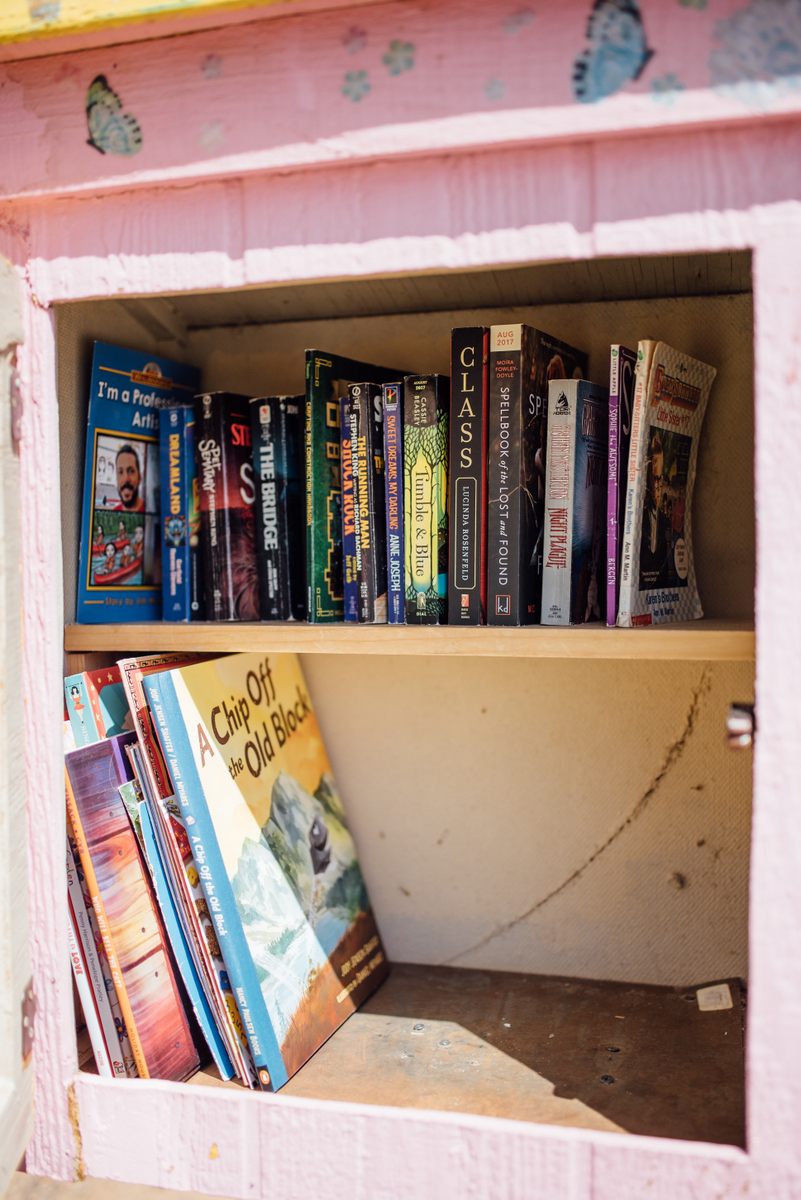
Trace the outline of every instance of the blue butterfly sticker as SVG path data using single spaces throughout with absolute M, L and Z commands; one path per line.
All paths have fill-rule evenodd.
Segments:
M 86 112 L 89 136 L 87 142 L 101 153 L 128 156 L 136 155 L 141 149 L 143 141 L 142 133 L 136 118 L 122 110 L 122 103 L 119 97 L 109 86 L 105 76 L 99 74 L 91 83 L 86 96 Z
M 631 81 L 637 80 L 655 51 L 648 46 L 639 8 L 635 0 L 595 0 L 587 28 L 588 47 L 577 57 L 573 69 L 572 82 L 575 99 L 582 103 L 594 103 L 618 91 Z

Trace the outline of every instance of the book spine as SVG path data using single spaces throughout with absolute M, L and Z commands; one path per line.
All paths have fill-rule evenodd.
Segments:
M 261 620 L 286 620 L 289 613 L 289 582 L 286 569 L 286 533 L 284 513 L 279 502 L 278 460 L 280 453 L 280 401 L 276 398 L 251 399 L 250 408 L 256 495 L 255 513 L 256 519 L 256 538 Z
M 187 621 L 191 619 L 191 580 L 188 503 L 189 499 L 188 465 L 186 453 L 185 428 L 188 410 L 177 407 L 163 410 L 160 415 L 160 488 L 162 515 L 162 618 L 171 621 Z
M 632 417 L 631 437 L 626 478 L 626 498 L 625 519 L 622 543 L 617 625 L 630 628 L 633 597 L 636 590 L 633 568 L 633 543 L 639 533 L 635 503 L 638 479 L 641 472 L 647 431 L 645 416 L 645 407 L 651 358 L 654 342 L 640 341 L 638 351 Z
M 215 923 L 218 940 L 243 1022 L 261 1087 L 266 1090 L 276 1090 L 286 1082 L 287 1074 L 261 991 L 255 966 L 243 932 L 230 882 L 228 878 L 185 725 L 171 672 L 142 679 L 178 800 L 190 830 L 190 839 L 202 886 Z
M 570 625 L 571 593 L 577 398 L 575 385 L 567 387 L 561 380 L 550 384 L 546 473 L 543 586 L 541 623 L 548 625 Z
M 358 621 L 359 603 L 356 555 L 355 506 L 356 501 L 351 430 L 351 414 L 352 406 L 349 398 L 343 398 L 340 405 L 341 429 L 341 453 L 343 558 L 344 621 L 354 623 Z
M 85 967 L 83 952 L 77 936 L 72 900 L 69 896 L 68 901 L 68 942 L 71 965 L 94 1055 L 99 1074 L 104 1077 L 113 1078 L 115 1073 L 111 1065 L 110 1052 L 104 1036 L 94 998 Z
M 390 624 L 405 624 L 403 547 L 404 543 L 402 418 L 401 384 L 383 384 L 385 514 L 386 518 L 387 566 L 387 619 Z
M 358 499 L 360 559 L 358 573 L 359 605 L 359 622 L 377 624 L 386 622 L 386 540 L 383 443 L 383 415 L 381 386 L 369 383 L 352 385 L 349 390 L 351 405 L 356 405 L 358 410 L 358 434 L 354 457 L 354 489 Z
M 149 1072 L 127 991 L 117 957 L 85 836 L 79 810 L 77 805 L 68 773 L 65 768 L 66 803 L 87 888 L 103 942 L 120 1008 L 136 1066 L 140 1078 L 150 1078 Z
M 99 1021 L 108 1055 L 112 1076 L 123 1078 L 127 1076 L 111 1004 L 85 904 L 76 865 L 68 836 L 66 846 L 66 860 L 69 903 L 77 937 L 81 949 L 83 966 L 93 997 L 93 1005 Z
M 204 585 L 208 618 L 215 621 L 232 619 L 227 599 L 233 592 L 225 515 L 225 451 L 222 406 L 220 398 L 206 394 L 196 398 L 197 456 L 200 487 L 201 541 L 203 551 Z
M 487 473 L 489 347 L 489 331 L 483 327 L 453 329 L 451 346 L 452 411 L 450 435 L 451 479 L 450 483 L 451 559 L 449 578 L 449 623 L 477 625 L 486 623 L 487 513 L 486 497 Z
M 446 390 L 441 376 L 408 376 L 404 382 L 404 430 L 403 435 L 406 622 L 412 624 L 442 624 L 447 616 L 448 529 L 447 521 L 448 414 Z
M 302 621 L 305 617 L 306 595 L 306 559 L 304 495 L 303 447 L 304 433 L 303 426 L 304 396 L 289 397 L 281 400 L 282 460 L 279 466 L 279 478 L 284 504 L 286 536 L 287 573 L 289 584 L 289 607 L 287 619 Z
M 489 386 L 488 519 L 487 620 L 489 625 L 516 626 L 521 624 L 520 583 L 519 577 L 521 434 L 522 370 L 522 327 L 518 326 L 493 326 L 490 333 Z
M 339 395 L 330 386 L 329 371 L 334 360 L 309 351 L 306 360 L 305 435 L 306 535 L 306 617 L 308 621 L 325 623 L 343 621 L 343 606 L 340 428 Z
M 620 469 L 619 438 L 620 378 L 620 345 L 612 345 L 610 355 L 609 430 L 608 454 L 607 531 L 606 547 L 607 553 L 606 591 L 607 597 L 607 625 L 613 626 L 616 622 L 618 581 L 617 565 L 618 557 L 618 500 Z

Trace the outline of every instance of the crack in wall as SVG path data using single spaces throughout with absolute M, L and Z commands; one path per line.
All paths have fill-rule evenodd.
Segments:
M 76 1152 L 74 1159 L 74 1174 L 76 1180 L 83 1181 L 86 1177 L 86 1171 L 82 1153 L 82 1137 L 80 1127 L 80 1117 L 79 1108 L 73 1082 L 68 1085 L 68 1116 L 72 1129 Z
M 705 665 L 698 683 L 693 691 L 690 705 L 682 733 L 679 738 L 668 747 L 659 769 L 626 818 L 590 856 L 565 879 L 545 896 L 536 902 L 521 914 L 497 927 L 471 946 L 446 960 L 442 965 L 450 965 L 469 954 L 482 949 L 495 939 L 507 933 L 529 918 L 580 878 L 588 869 L 642 814 L 668 774 L 681 757 L 688 742 L 695 730 L 703 698 L 709 692 L 711 684 L 711 669 Z

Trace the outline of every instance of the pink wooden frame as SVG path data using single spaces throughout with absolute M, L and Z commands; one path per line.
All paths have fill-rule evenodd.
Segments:
M 714 96 L 702 118 L 641 130 L 636 96 L 604 127 L 555 129 L 544 146 L 538 129 L 520 118 L 514 143 L 498 148 L 479 120 L 454 143 L 440 125 L 416 126 L 414 144 L 385 126 L 368 162 L 356 153 L 300 164 L 254 156 L 187 175 L 183 167 L 137 180 L 115 177 L 89 187 L 39 186 L 0 205 L 0 249 L 18 265 L 26 296 L 26 341 L 19 354 L 26 405 L 21 460 L 32 952 L 39 1011 L 35 1048 L 36 1124 L 27 1169 L 66 1180 L 81 1168 L 92 1175 L 235 1197 L 336 1197 L 479 1196 L 627 1200 L 757 1196 L 770 1200 L 801 1197 L 801 789 L 796 761 L 801 739 L 801 559 L 798 554 L 801 500 L 801 123 L 793 111 L 771 117 L 716 112 Z M 473 1117 L 243 1094 L 153 1082 L 122 1084 L 77 1075 L 63 905 L 63 779 L 59 736 L 62 627 L 59 455 L 52 303 L 72 298 L 128 295 L 572 258 L 724 250 L 751 247 L 754 267 L 757 517 L 757 697 L 759 728 L 754 770 L 748 1047 L 748 1150 L 606 1134 Z

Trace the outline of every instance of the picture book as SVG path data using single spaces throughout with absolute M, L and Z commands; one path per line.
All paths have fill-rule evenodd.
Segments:
M 626 498 L 626 479 L 631 435 L 636 353 L 619 344 L 610 347 L 609 430 L 607 513 L 607 540 L 606 623 L 611 626 L 615 625 L 620 582 L 620 562 Z
M 360 623 L 383 624 L 387 621 L 386 501 L 384 483 L 383 410 L 381 386 L 369 383 L 351 384 L 348 390 L 348 407 L 350 427 L 355 511 L 355 550 L 358 596 L 358 619 Z
M 98 921 L 122 1013 L 140 1078 L 185 1079 L 197 1070 L 199 1063 L 171 964 L 167 943 L 139 851 L 138 844 L 118 789 L 132 774 L 124 748 L 136 737 L 132 732 L 79 748 L 65 756 L 67 807 L 86 884 Z
M 346 395 L 348 384 L 359 382 L 385 383 L 402 378 L 402 372 L 315 350 L 306 350 L 305 443 L 307 618 L 310 622 L 339 622 L 344 618 L 342 521 L 340 400 Z
M 547 443 L 542 608 L 541 623 L 547 625 L 576 625 L 604 620 L 606 600 L 604 563 L 608 470 L 608 389 L 584 380 L 554 380 L 549 385 L 548 439 Z
M 390 624 L 405 624 L 404 539 L 403 506 L 403 387 L 401 383 L 383 384 L 385 491 L 387 555 L 387 619 Z
M 118 666 L 114 666 L 75 674 L 65 677 L 65 695 L 67 711 L 75 742 L 74 748 L 117 735 L 131 729 L 133 725 Z
M 256 552 L 255 484 L 252 454 L 251 422 L 248 397 L 226 392 L 197 395 L 195 403 L 197 459 L 200 497 L 202 562 L 204 574 L 204 589 L 207 619 L 218 621 L 252 621 L 260 619 L 259 585 Z
M 448 618 L 448 474 L 449 380 L 447 376 L 434 374 L 421 376 L 407 376 L 404 381 L 404 428 L 403 432 L 405 568 L 406 620 L 408 624 L 443 624 Z
M 488 528 L 487 619 L 489 624 L 517 626 L 540 623 L 541 610 L 543 533 L 548 407 L 548 383 L 553 379 L 584 377 L 587 361 L 585 353 L 527 325 L 501 325 L 491 327 L 489 377 L 490 403 L 488 469 Z
M 250 401 L 251 428 L 257 498 L 255 503 L 257 559 L 261 620 L 303 620 L 305 616 L 305 512 L 303 450 L 303 416 L 305 401 L 304 396 L 255 398 Z
M 451 624 L 480 625 L 486 623 L 487 535 L 487 450 L 489 403 L 489 330 L 484 327 L 454 328 L 451 338 L 450 498 L 449 502 L 450 522 L 449 620 Z
M 691 507 L 700 432 L 716 369 L 657 341 L 639 342 L 621 562 L 621 581 L 617 624 L 623 626 L 649 625 L 700 618 L 703 614 L 697 587 L 692 542 Z
M 78 940 L 72 903 L 68 896 L 67 926 L 68 930 L 68 946 L 73 975 L 99 1075 L 108 1078 L 114 1078 L 114 1073 L 110 1059 L 110 1053 L 107 1046 L 87 976 L 82 948 Z
M 199 372 L 194 367 L 95 341 L 92 364 L 86 450 L 77 603 L 78 622 L 97 623 L 156 620 L 162 616 L 159 479 L 159 411 L 170 404 L 190 401 L 199 386 Z
M 234 655 L 144 678 L 143 683 L 196 858 L 225 961 L 263 1088 L 276 1091 L 344 1021 L 386 975 L 388 968 L 351 837 L 298 659 L 291 654 L 253 654 Z
M 203 584 L 200 567 L 200 520 L 199 493 L 195 454 L 195 417 L 193 405 L 177 405 L 163 411 L 160 417 L 160 449 L 162 528 L 162 614 L 164 620 L 179 621 L 199 620 L 203 618 Z

